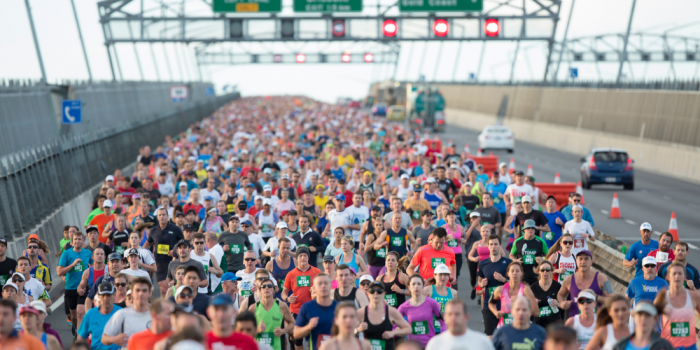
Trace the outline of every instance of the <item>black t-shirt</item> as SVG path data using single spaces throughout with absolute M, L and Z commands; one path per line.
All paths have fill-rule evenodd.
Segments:
M 536 226 L 540 227 L 548 223 L 548 220 L 541 211 L 535 210 L 533 209 L 530 213 L 526 213 L 522 212 L 516 215 L 516 220 L 515 224 L 516 232 L 521 232 L 521 228 L 524 224 L 526 220 L 530 219 L 535 221 Z M 539 230 L 536 230 L 536 235 L 539 235 Z
M 507 279 L 507 268 L 512 261 L 511 259 L 503 257 L 496 262 L 492 262 L 489 256 L 489 258 L 480 262 L 478 268 L 478 277 L 485 278 L 488 280 L 488 284 L 484 292 L 484 299 L 482 303 L 482 308 L 487 311 L 488 307 L 488 304 L 492 295 L 494 290 L 499 286 L 505 285 L 504 283 L 499 281 L 494 278 L 494 273 L 497 272 Z M 497 304 L 497 309 L 500 309 L 500 304 Z
M 438 179 L 437 182 L 439 190 L 444 194 L 447 199 L 451 198 L 449 192 L 450 189 L 452 189 L 452 193 L 455 194 L 457 193 L 457 186 L 449 179 L 446 178 L 442 180 Z
M 144 165 L 150 165 L 153 160 L 154 162 L 155 158 L 153 155 L 148 155 L 150 156 L 142 156 L 140 160 L 140 164 L 141 163 Z
M 149 199 L 154 206 L 158 203 L 158 201 L 161 196 L 160 190 L 153 188 L 149 191 L 147 190 L 146 189 L 145 194 L 148 195 Z
M 149 234 L 147 242 L 152 245 L 152 251 L 154 254 L 156 261 L 163 263 L 171 261 L 172 257 L 168 255 L 169 251 L 173 250 L 178 241 L 184 238 L 182 230 L 174 224 L 168 223 L 162 231 L 159 225 L 154 226 Z
M 546 242 L 542 239 L 538 237 L 534 237 L 530 240 L 526 240 L 523 236 L 515 240 L 511 253 L 515 251 L 514 255 L 516 259 L 521 259 L 524 267 L 524 276 L 523 281 L 528 284 L 534 283 L 538 278 L 538 272 L 535 272 L 535 269 L 538 264 L 535 258 L 538 257 L 544 257 L 547 251 Z
M 501 216 L 498 210 L 492 206 L 487 208 L 483 207 L 478 207 L 475 211 L 481 214 L 480 219 L 482 224 L 488 223 L 494 225 L 501 222 Z
M 546 328 L 551 323 L 563 321 L 564 310 L 560 308 L 558 309 L 558 313 L 554 313 L 548 302 L 548 297 L 557 301 L 557 295 L 562 285 L 553 280 L 551 285 L 547 291 L 542 290 L 539 281 L 532 283 L 530 287 L 536 299 L 539 300 L 538 305 L 539 312 L 533 312 L 534 319 L 534 323 Z
M 472 195 L 467 196 L 463 195 L 460 198 L 462 202 L 462 206 L 465 207 L 467 217 L 462 219 L 467 220 L 464 222 L 469 222 L 469 218 L 468 215 L 478 207 L 481 203 L 481 202 L 478 196 Z
M 129 236 L 131 232 L 131 230 L 127 228 L 125 231 L 112 231 L 110 234 L 109 239 L 114 242 L 115 251 L 119 252 L 121 255 L 125 249 L 126 248 L 120 248 L 123 242 L 124 243 L 128 242 Z
M 15 272 L 17 266 L 17 262 L 12 258 L 6 257 L 4 261 L 0 262 L 0 286 L 4 286 L 10 279 L 11 275 Z
M 157 220 L 154 215 L 150 214 L 149 214 L 146 216 L 141 216 L 140 214 L 135 218 L 139 218 L 143 219 L 144 223 L 153 223 L 157 225 L 158 224 Z
M 98 245 L 98 248 L 102 248 L 105 254 L 105 259 L 107 259 L 109 255 L 110 254 L 111 254 L 112 250 L 111 248 L 103 243 L 100 242 Z M 94 248 L 88 242 L 87 246 L 84 248 L 94 253 Z

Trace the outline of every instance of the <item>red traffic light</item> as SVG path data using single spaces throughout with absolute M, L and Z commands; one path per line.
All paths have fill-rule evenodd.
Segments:
M 449 24 L 446 20 L 442 19 L 436 19 L 433 24 L 433 30 L 434 34 L 438 37 L 446 37 L 449 31 Z
M 335 37 L 343 37 L 345 34 L 346 27 L 345 26 L 345 21 L 343 20 L 334 20 L 331 27 L 332 35 Z
M 365 53 L 364 56 L 364 61 L 367 63 L 372 63 L 374 60 L 374 55 L 371 53 Z
M 341 62 L 344 63 L 350 63 L 351 59 L 351 54 L 346 52 L 341 55 Z
M 298 53 L 295 58 L 297 63 L 305 63 L 306 59 L 306 56 L 302 53 Z
M 391 19 L 388 19 L 383 21 L 382 28 L 382 32 L 385 37 L 395 37 L 397 34 L 398 30 L 398 26 L 396 21 Z
M 490 37 L 494 37 L 499 35 L 501 27 L 499 21 L 496 19 L 487 19 L 484 24 L 484 30 L 486 35 Z

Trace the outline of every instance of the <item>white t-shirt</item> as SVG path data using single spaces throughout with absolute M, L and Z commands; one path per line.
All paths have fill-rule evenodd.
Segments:
M 213 255 L 217 262 L 218 262 L 219 266 L 221 266 L 224 255 L 224 251 L 220 244 L 216 244 L 214 247 L 210 248 L 208 252 Z M 218 286 L 221 280 L 221 278 L 213 274 L 210 274 L 211 288 L 213 292 Z
M 148 329 L 151 324 L 151 314 L 149 310 L 142 312 L 137 312 L 131 307 L 123 308 L 119 310 L 107 321 L 103 333 L 111 336 L 115 336 L 124 332 L 129 337 L 134 334 Z M 126 345 L 120 349 L 127 350 Z
M 246 297 L 250 296 L 250 291 L 252 287 L 255 282 L 255 275 L 258 270 L 264 270 L 268 273 L 269 277 L 273 282 L 276 287 L 278 282 L 275 280 L 270 272 L 262 268 L 257 268 L 254 272 L 250 273 L 246 273 L 245 270 L 240 270 L 236 272 L 236 276 L 242 278 L 238 283 L 239 295 Z
M 595 232 L 588 221 L 584 220 L 577 224 L 574 220 L 571 220 L 566 222 L 564 226 L 563 233 L 571 233 L 574 237 L 574 245 L 572 249 L 572 252 L 574 256 L 582 250 L 588 250 L 588 246 L 587 242 L 581 235 L 587 232 L 590 236 L 595 237 Z
M 334 209 L 327 214 L 327 219 L 330 224 L 330 233 L 329 235 L 330 239 L 330 243 L 333 244 L 335 240 L 334 235 L 335 228 L 345 225 L 349 225 L 353 224 L 353 217 L 351 212 L 347 208 L 341 212 Z M 344 232 L 347 235 L 351 234 L 348 229 Z
M 279 249 L 279 242 L 277 238 L 278 237 L 271 237 L 265 245 L 263 249 L 263 251 L 271 252 L 274 251 L 278 251 Z M 296 250 L 297 244 L 296 244 L 294 239 L 290 236 L 289 237 L 285 237 L 290 240 L 290 251 L 292 251 Z
M 256 258 L 260 259 L 260 253 L 263 249 L 265 246 L 265 242 L 260 235 L 256 234 L 257 233 L 253 233 L 248 236 L 249 240 L 253 247 L 253 251 L 255 252 L 256 256 Z
M 202 188 L 204 189 L 200 189 L 200 201 L 199 199 L 200 204 L 204 205 L 204 198 L 208 196 L 212 197 L 213 201 L 213 204 L 215 204 L 220 200 L 221 196 L 219 192 L 215 189 L 214 188 L 211 192 L 206 188 Z
M 275 226 L 279 219 L 276 213 L 271 210 L 269 215 L 265 215 L 263 209 L 256 214 L 256 216 L 259 229 L 259 234 L 263 237 L 273 237 L 274 233 Z
M 200 256 L 196 254 L 194 250 L 193 249 L 190 253 L 190 258 L 201 263 L 206 273 L 208 278 L 211 278 L 212 273 L 211 275 L 209 272 L 209 267 L 211 258 L 209 254 L 209 252 L 205 251 L 203 256 Z M 207 294 L 207 287 L 199 287 L 198 289 L 198 293 Z
M 163 183 L 164 184 L 158 183 L 158 189 L 161 194 L 170 197 L 172 197 L 175 192 L 175 189 L 172 183 L 173 182 L 167 182 Z
M 148 272 L 140 269 L 136 270 L 126 269 L 124 269 L 120 271 L 120 272 L 133 277 L 142 277 L 149 278 L 150 280 L 150 276 Z
M 151 265 L 155 264 L 155 261 L 153 255 L 149 250 L 139 247 L 138 250 L 142 263 L 146 264 L 147 265 Z M 124 252 L 124 258 L 128 258 L 128 250 L 131 248 L 127 248 Z
M 404 188 L 400 185 L 398 185 L 397 188 L 398 188 L 397 195 L 402 201 L 406 201 L 408 197 L 409 191 L 412 188 L 409 184 L 409 187 L 405 188 Z
M 365 206 L 361 205 L 360 207 L 356 207 L 353 205 L 344 210 L 350 212 L 352 216 L 352 224 L 359 224 L 362 228 L 362 224 L 370 218 L 370 214 L 369 209 Z M 355 242 L 359 242 L 361 230 L 351 230 L 353 238 Z
M 24 288 L 25 292 L 29 292 L 28 296 L 32 296 L 33 300 L 40 300 L 45 291 L 45 288 L 42 283 L 37 278 L 31 278 L 25 282 Z
M 519 186 L 514 183 L 509 185 L 506 189 L 505 194 L 509 194 L 511 203 L 514 203 L 515 198 L 521 198 L 524 196 L 529 196 L 534 199 L 534 192 L 533 188 L 529 185 L 524 183 L 523 185 Z M 513 210 L 511 210 L 511 214 L 514 215 Z M 516 209 L 512 205 L 511 208 Z
M 453 350 L 465 350 L 469 349 L 492 350 L 496 350 L 491 340 L 483 333 L 468 328 L 463 335 L 456 336 L 449 332 L 444 332 L 431 338 L 426 347 L 425 350 L 442 350 L 446 349 Z
M 503 175 L 499 173 L 499 182 L 506 183 L 504 184 L 510 185 L 512 182 L 511 176 L 508 174 Z

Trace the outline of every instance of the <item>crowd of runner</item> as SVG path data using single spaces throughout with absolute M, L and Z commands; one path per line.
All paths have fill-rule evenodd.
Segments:
M 581 205 L 581 194 L 571 192 L 568 204 L 562 207 L 535 186 L 535 179 L 502 165 L 492 174 L 449 143 L 440 148 L 416 131 L 343 107 L 292 97 L 237 99 L 155 149 L 143 146 L 132 175 L 117 170 L 105 180 L 84 223 L 68 222 L 55 255 L 48 249 L 47 237 L 29 235 L 26 250 L 16 259 L 6 256 L 7 241 L 0 239 L 0 349 L 43 349 L 144 350 L 148 349 L 269 350 L 409 350 L 484 349 L 507 350 L 697 350 L 696 311 L 700 311 L 700 272 L 686 261 L 689 246 L 665 231 L 657 241 L 651 239 L 652 226 L 645 222 L 640 228 L 641 240 L 629 247 L 623 265 L 637 272 L 624 294 L 615 293 L 610 278 L 592 268 L 594 257 L 587 245 L 596 238 L 590 211 Z M 65 283 L 62 310 L 74 336 L 65 340 L 44 322 L 52 303 L 50 296 L 53 269 Z M 466 300 L 458 297 L 459 290 L 481 308 L 483 332 L 466 328 L 470 319 Z M 457 282 L 461 273 L 469 273 L 469 285 Z M 49 266 L 49 257 L 59 259 L 57 266 Z

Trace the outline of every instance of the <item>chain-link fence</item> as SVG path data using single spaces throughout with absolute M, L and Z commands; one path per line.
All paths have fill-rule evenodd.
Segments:
M 0 87 L 0 236 L 11 241 L 34 227 L 60 206 L 101 181 L 116 168 L 124 167 L 135 160 L 140 147 L 147 145 L 155 147 L 163 142 L 166 135 L 174 135 L 185 129 L 192 123 L 208 115 L 228 101 L 238 98 L 238 93 L 221 96 L 208 96 L 205 92 L 211 85 L 200 83 L 188 84 L 190 94 L 187 100 L 175 103 L 169 97 L 169 88 L 174 84 L 162 83 L 110 83 L 70 87 Z M 83 123 L 79 125 L 62 125 L 55 108 L 65 98 L 81 99 L 83 106 Z

